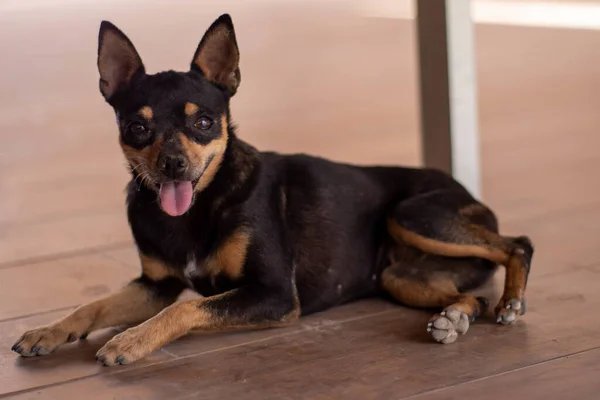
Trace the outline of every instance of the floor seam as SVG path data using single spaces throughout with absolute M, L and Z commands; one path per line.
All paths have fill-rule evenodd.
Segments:
M 7 269 L 25 266 L 30 266 L 52 261 L 67 259 L 88 255 L 100 254 L 109 251 L 122 249 L 133 245 L 133 241 L 121 241 L 105 245 L 103 245 L 92 247 L 83 248 L 75 250 L 55 253 L 35 257 L 16 260 L 0 263 L 0 271 Z
M 178 356 L 174 353 L 171 352 L 165 348 L 161 348 L 160 351 L 161 352 L 173 358 L 178 358 Z
M 584 210 L 592 209 L 600 207 L 600 202 L 594 201 L 596 202 L 590 202 L 575 206 L 567 207 L 561 207 L 532 216 L 528 217 L 513 217 L 503 218 L 501 221 L 502 225 L 507 225 L 526 222 L 527 223 L 536 222 L 540 220 L 546 220 L 551 217 L 567 217 L 575 212 L 581 212 L 582 208 Z
M 401 397 L 402 400 L 416 398 L 425 395 L 439 392 L 456 387 L 470 384 L 502 376 L 527 369 L 532 368 L 562 360 L 571 357 L 581 355 L 586 353 L 600 350 L 600 346 L 595 346 L 595 347 L 557 356 L 551 358 L 527 365 L 489 375 L 444 386 L 434 389 L 428 390 L 404 397 Z
M 43 311 L 35 312 L 31 313 L 8 318 L 0 319 L 0 324 L 3 323 L 38 316 L 54 313 L 54 312 L 58 312 L 70 310 L 75 308 L 79 306 L 79 304 L 75 305 L 72 305 Z

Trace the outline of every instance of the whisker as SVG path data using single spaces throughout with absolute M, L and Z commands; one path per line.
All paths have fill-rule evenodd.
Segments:
M 134 181 L 136 184 L 140 183 L 141 185 L 143 183 L 142 174 L 138 171 L 136 169 L 132 169 L 132 171 L 134 174 Z M 139 183 L 138 180 L 138 179 L 142 179 L 141 180 Z
M 131 171 L 134 176 L 134 182 L 137 186 L 138 184 L 138 190 L 140 185 L 144 183 L 143 174 L 142 168 L 139 168 L 145 163 L 142 161 L 140 161 L 136 159 L 130 159 L 132 160 L 128 160 L 128 166 L 131 170 Z M 139 162 L 138 163 L 134 165 L 135 162 Z

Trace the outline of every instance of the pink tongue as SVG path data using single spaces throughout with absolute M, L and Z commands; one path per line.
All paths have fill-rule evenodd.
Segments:
M 191 205 L 192 195 L 192 184 L 189 180 L 184 182 L 173 182 L 163 183 L 160 188 L 160 199 L 162 208 L 169 216 L 179 216 L 187 212 Z

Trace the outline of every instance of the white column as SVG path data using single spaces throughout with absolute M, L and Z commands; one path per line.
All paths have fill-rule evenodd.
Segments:
M 416 17 L 419 64 L 420 96 L 423 161 L 426 166 L 438 168 L 450 173 L 479 199 L 481 195 L 481 180 L 477 109 L 477 98 L 473 24 L 471 18 L 471 0 L 416 0 Z

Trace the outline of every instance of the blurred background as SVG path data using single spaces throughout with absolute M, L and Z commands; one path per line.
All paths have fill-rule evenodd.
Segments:
M 165 69 L 187 70 L 195 48 L 209 24 L 224 11 L 232 15 L 241 52 L 242 84 L 231 105 L 239 136 L 263 150 L 310 153 L 352 163 L 420 165 L 418 71 L 413 2 L 405 0 L 0 0 L 0 338 L 0 394 L 33 388 L 88 374 L 84 361 L 70 365 L 60 379 L 38 362 L 36 371 L 14 364 L 14 356 L 5 350 L 22 329 L 56 318 L 70 308 L 113 290 L 134 275 L 138 264 L 125 217 L 124 186 L 129 179 L 119 147 L 114 115 L 98 91 L 96 57 L 99 22 L 107 18 L 125 32 L 134 43 L 150 74 Z M 600 269 L 597 237 L 600 220 L 600 202 L 597 181 L 600 138 L 600 1 L 472 0 L 475 31 L 483 200 L 497 211 L 505 234 L 530 234 L 538 246 L 530 290 L 533 299 L 526 339 L 537 346 L 555 339 L 568 343 L 561 353 L 544 353 L 546 358 L 584 349 L 573 333 L 548 320 L 559 314 L 577 319 L 573 307 L 591 307 L 600 301 L 593 284 Z M 539 359 L 535 357 L 496 367 L 492 372 L 505 371 Z M 582 319 L 568 322 L 582 331 L 599 328 Z M 600 346 L 590 338 L 584 346 Z M 534 323 L 545 328 L 536 333 Z
M 418 105 L 417 55 L 412 0 L 228 0 L 210 1 L 106 0 L 1 0 L 0 5 L 0 132 L 0 160 L 5 170 L 0 176 L 0 223 L 12 233 L 0 242 L 0 258 L 5 262 L 119 242 L 130 238 L 123 217 L 123 187 L 128 178 L 119 149 L 113 112 L 99 94 L 96 69 L 97 31 L 101 19 L 111 20 L 131 37 L 150 73 L 166 69 L 187 69 L 196 46 L 210 22 L 223 11 L 233 14 L 241 50 L 242 86 L 232 102 L 233 117 L 239 126 L 239 135 L 259 148 L 290 152 L 308 152 L 351 163 L 420 164 Z M 600 2 L 568 2 L 506 1 L 473 1 L 473 15 L 476 22 L 476 49 L 483 186 L 483 197 L 507 220 L 524 218 L 593 201 L 585 178 L 572 172 L 595 168 L 598 136 L 591 134 L 600 120 L 597 63 L 600 52 Z M 81 227 L 91 223 L 94 228 L 82 233 Z

